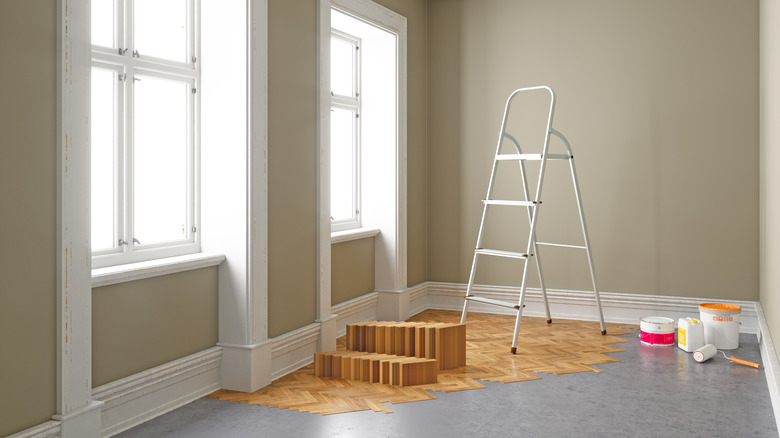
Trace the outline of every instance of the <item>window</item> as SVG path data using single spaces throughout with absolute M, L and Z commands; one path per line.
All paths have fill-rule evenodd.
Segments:
M 331 44 L 331 195 L 331 215 L 332 231 L 339 231 L 360 227 L 360 147 L 361 141 L 360 124 L 360 38 L 332 29 Z
M 198 129 L 200 69 L 198 59 L 198 0 L 171 0 L 163 2 L 152 0 L 97 0 L 92 2 L 92 128 L 91 139 L 92 161 L 92 245 L 93 267 L 102 267 L 198 252 L 198 172 L 199 166 Z
M 319 291 L 330 290 L 331 245 L 355 239 L 373 238 L 375 250 L 375 290 L 400 291 L 406 289 L 407 241 L 407 163 L 407 110 L 406 105 L 407 83 L 407 23 L 404 17 L 370 0 L 318 0 L 318 117 L 318 146 L 319 190 L 318 217 L 320 280 Z M 359 229 L 334 230 L 334 205 L 336 179 L 345 173 L 341 167 L 348 159 L 335 160 L 340 146 L 332 145 L 338 135 L 330 131 L 350 132 L 344 116 L 341 124 L 347 128 L 337 127 L 339 114 L 334 104 L 345 103 L 337 95 L 350 97 L 348 85 L 353 84 L 357 104 L 355 152 L 357 188 Z M 351 51 L 343 48 L 355 46 L 353 69 L 341 67 L 342 74 L 331 64 L 341 59 L 350 59 Z M 350 63 L 338 61 L 343 66 Z

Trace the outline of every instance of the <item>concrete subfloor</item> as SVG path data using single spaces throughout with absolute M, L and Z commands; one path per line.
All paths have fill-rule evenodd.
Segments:
M 510 436 L 592 437 L 737 436 L 777 437 L 778 433 L 764 371 L 731 363 L 720 354 L 701 364 L 677 347 L 654 347 L 641 344 L 636 334 L 622 336 L 631 342 L 616 345 L 626 351 L 608 354 L 621 361 L 595 366 L 605 371 L 556 375 L 540 374 L 541 380 L 505 384 L 485 382 L 486 388 L 452 393 L 435 392 L 436 400 L 388 405 L 395 412 L 388 414 L 367 411 L 326 416 L 209 399 L 200 399 L 118 435 L 122 438 L 161 437 L 475 437 Z M 740 349 L 725 352 L 745 360 L 762 363 L 756 335 L 740 334 Z

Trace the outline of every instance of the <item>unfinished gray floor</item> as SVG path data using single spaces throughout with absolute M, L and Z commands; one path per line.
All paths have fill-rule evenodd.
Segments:
M 703 364 L 696 363 L 689 354 L 676 347 L 654 347 L 642 345 L 635 334 L 622 336 L 631 342 L 617 345 L 626 351 L 610 354 L 621 362 L 597 365 L 603 372 L 578 373 L 560 376 L 543 374 L 541 380 L 507 384 L 484 382 L 486 389 L 447 393 L 436 392 L 436 400 L 389 405 L 393 413 L 358 412 L 325 416 L 208 399 L 201 399 L 118 435 L 123 438 L 140 437 L 472 437 L 494 436 L 609 437 L 721 436 L 740 437 L 778 437 L 777 431 L 764 371 L 730 363 L 719 354 Z M 739 358 L 761 363 L 756 335 L 741 334 L 739 349 L 726 352 Z

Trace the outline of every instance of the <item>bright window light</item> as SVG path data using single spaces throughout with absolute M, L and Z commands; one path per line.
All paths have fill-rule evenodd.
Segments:
M 331 89 L 334 94 L 353 97 L 355 96 L 355 67 L 354 63 L 355 53 L 355 45 L 340 38 L 331 38 Z
M 136 75 L 134 87 L 134 155 L 133 159 L 134 185 L 134 236 L 142 245 L 146 245 L 185 239 L 187 235 L 186 228 L 188 224 L 187 215 L 188 113 L 188 96 L 191 87 L 185 82 L 158 78 L 151 76 Z
M 189 30 L 187 4 L 188 0 L 135 0 L 135 26 L 134 47 L 142 58 L 148 56 L 182 62 L 187 61 L 187 37 Z
M 108 249 L 116 246 L 115 225 L 115 198 L 116 188 L 115 184 L 116 116 L 116 92 L 117 76 L 114 71 L 100 68 L 93 68 L 91 79 L 92 96 L 91 105 L 92 109 L 91 138 L 91 164 L 92 194 L 91 198 L 92 216 L 91 220 L 92 226 L 91 230 L 92 248 L 96 250 Z
M 354 203 L 355 183 L 354 172 L 355 158 L 355 136 L 356 128 L 355 123 L 356 119 L 354 109 L 333 108 L 331 112 L 331 216 L 333 221 L 351 220 L 354 216 L 355 208 Z
M 113 0 L 93 0 L 91 3 L 91 36 L 93 45 L 112 48 L 116 47 L 114 38 L 115 14 L 114 8 L 115 4 Z

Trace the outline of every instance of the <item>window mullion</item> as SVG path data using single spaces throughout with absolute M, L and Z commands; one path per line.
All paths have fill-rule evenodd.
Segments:
M 121 56 L 121 50 L 127 49 L 127 40 L 125 32 L 126 3 L 125 0 L 115 0 L 115 36 L 117 48 Z
M 355 130 L 353 176 L 355 189 L 353 193 L 354 199 L 353 203 L 355 210 L 353 213 L 359 227 L 362 226 L 361 214 L 362 210 L 361 194 L 362 190 L 361 164 L 362 158 L 362 122 L 360 117 L 362 112 L 362 92 L 361 87 L 362 81 L 361 46 L 362 40 L 358 39 L 355 44 L 353 68 L 354 68 L 353 76 L 355 81 L 354 88 L 354 93 L 357 106 L 356 111 L 356 115 Z
M 123 249 L 124 253 L 129 253 L 133 251 L 134 228 L 133 223 L 134 212 L 133 208 L 134 198 L 133 194 L 134 188 L 134 174 L 133 170 L 134 156 L 134 133 L 135 105 L 135 80 L 136 70 L 132 65 L 128 65 L 125 89 L 127 90 L 127 96 L 125 118 L 125 139 L 123 171 L 123 179 L 124 183 L 123 192 L 124 193 L 123 200 L 124 213 L 122 217 L 124 221 L 123 232 L 123 239 L 126 243 Z
M 124 227 L 126 222 L 125 213 L 125 199 L 124 188 L 126 184 L 124 180 L 125 170 L 125 151 L 127 147 L 126 143 L 128 99 L 128 69 L 126 65 L 123 65 L 121 71 L 124 76 L 124 80 L 117 80 L 117 112 L 115 118 L 117 129 L 115 144 L 115 155 L 116 159 L 115 166 L 115 204 L 114 208 L 115 214 L 115 222 L 114 227 L 116 240 L 124 239 L 125 233 Z M 120 248 L 121 252 L 125 252 L 125 248 Z

